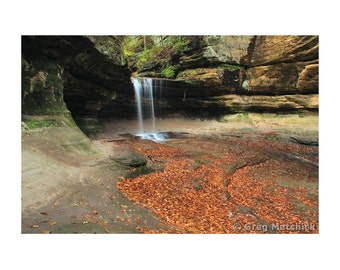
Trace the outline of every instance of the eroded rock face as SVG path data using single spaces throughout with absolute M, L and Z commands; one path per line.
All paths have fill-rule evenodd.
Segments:
M 251 89 L 257 89 L 258 92 L 267 91 L 269 85 L 276 89 L 285 89 L 289 92 L 296 91 L 296 86 L 299 79 L 299 89 L 309 89 L 310 94 L 318 92 L 318 87 L 316 83 L 318 79 L 318 36 L 224 36 L 210 37 L 205 37 L 206 46 L 200 52 L 196 52 L 191 55 L 184 55 L 181 59 L 181 65 L 186 66 L 186 69 L 178 74 L 177 79 L 192 81 L 202 81 L 208 84 L 212 74 L 216 68 L 223 69 L 223 76 L 219 76 L 220 85 L 225 84 L 223 78 L 228 77 L 230 73 L 235 73 L 235 70 L 239 70 L 240 87 L 246 79 Z M 308 81 L 313 81 L 312 85 L 306 86 L 300 86 Z M 199 63 L 201 68 L 206 62 L 206 68 L 198 71 Z M 215 86 L 216 80 L 210 85 Z M 307 65 L 313 65 L 307 68 Z M 308 80 L 306 76 L 308 71 Z
M 212 86 L 217 87 L 223 85 L 224 69 L 222 68 L 194 68 L 196 69 L 191 69 L 185 70 L 179 73 L 177 77 L 177 80 L 181 80 L 186 81 L 184 82 L 194 85 L 207 86 Z
M 227 107 L 231 108 L 232 112 L 253 111 L 262 111 L 264 110 L 268 112 L 285 111 L 296 111 L 305 109 L 306 110 L 314 110 L 318 108 L 318 95 L 278 95 L 274 96 L 258 95 L 249 96 L 243 95 L 227 95 L 219 97 L 217 99 Z
M 245 110 L 266 111 L 275 109 L 296 110 L 318 110 L 318 104 L 314 102 L 299 102 L 299 105 L 288 103 L 292 95 L 307 95 L 304 100 L 315 100 L 318 90 L 318 36 L 207 36 L 202 38 L 203 48 L 199 51 L 195 51 L 181 57 L 180 66 L 186 68 L 178 73 L 176 80 L 186 83 L 189 92 L 204 92 L 204 87 L 211 94 L 209 99 L 204 100 L 204 104 L 213 106 L 219 98 L 225 99 L 221 96 L 228 94 L 235 94 L 239 95 L 232 98 L 232 102 L 224 103 L 227 107 L 224 111 L 237 111 L 241 108 Z M 269 103 L 275 99 L 271 98 L 278 95 L 281 101 L 279 106 Z M 264 95 L 262 104 L 257 97 L 251 97 L 254 95 Z M 202 100 L 191 103 L 194 104 L 202 104 Z M 205 67 L 198 67 L 201 63 Z M 285 106 L 284 99 L 288 102 Z
M 46 115 L 61 114 L 67 112 L 67 109 L 63 98 L 64 84 L 63 80 L 64 74 L 64 69 L 57 61 L 53 60 L 48 61 L 46 57 L 42 56 L 36 59 L 22 58 L 22 115 Z M 47 60 L 49 64 L 46 64 Z
M 296 87 L 299 92 L 304 92 L 309 93 L 314 91 L 317 92 L 318 88 L 318 84 L 319 78 L 318 77 L 319 64 L 310 64 L 305 66 L 303 70 L 299 73 L 298 81 L 297 82 Z
M 186 69 L 220 65 L 224 63 L 235 64 L 240 65 L 238 64 L 249 65 L 249 59 L 248 53 L 250 47 L 251 49 L 254 36 L 202 36 L 201 39 L 201 43 L 204 44 L 200 50 L 192 51 L 192 53 L 187 55 L 185 54 L 181 56 L 180 63 L 180 69 Z
M 271 95 L 274 94 L 289 94 L 300 93 L 313 94 L 318 93 L 318 64 L 314 64 L 310 62 L 295 62 L 293 63 L 281 63 L 277 64 L 253 67 L 246 70 L 246 79 L 249 83 L 249 92 L 254 93 L 263 93 Z
M 22 36 L 22 59 L 23 81 L 22 94 L 23 114 L 32 115 L 41 115 L 62 113 L 70 110 L 74 118 L 84 131 L 90 132 L 96 129 L 95 121 L 103 108 L 111 106 L 111 102 L 115 99 L 118 93 L 133 95 L 130 79 L 130 71 L 123 63 L 123 56 L 121 44 L 121 37 L 115 36 Z M 82 121 L 91 117 L 92 121 Z M 92 123 L 89 128 L 87 126 L 90 122 Z
M 319 45 L 318 36 L 294 36 L 290 35 L 284 36 L 270 36 L 256 36 L 255 41 L 254 48 L 251 57 L 250 66 L 259 66 L 272 64 L 285 63 L 301 62 L 317 60 L 318 58 L 318 53 Z

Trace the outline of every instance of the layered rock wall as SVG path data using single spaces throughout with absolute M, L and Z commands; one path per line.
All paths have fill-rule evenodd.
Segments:
M 174 55 L 164 53 L 168 59 L 161 59 L 162 63 L 166 61 L 175 67 L 177 77 L 173 80 L 154 79 L 154 86 L 161 98 L 156 98 L 156 110 L 160 110 L 164 116 L 169 114 L 192 115 L 196 117 L 207 116 L 219 116 L 225 114 L 249 111 L 264 112 L 282 112 L 318 111 L 318 36 L 186 36 L 190 42 L 187 49 L 178 52 Z M 122 41 L 124 37 L 118 36 L 22 36 L 22 110 L 23 118 L 45 115 L 66 115 L 71 113 L 78 125 L 87 133 L 99 131 L 98 118 L 108 117 L 121 118 L 131 118 L 136 117 L 133 87 L 130 80 L 131 70 L 125 65 L 126 61 L 123 56 Z M 147 63 L 153 74 L 159 74 L 159 63 Z
M 180 59 L 178 66 L 179 71 L 175 80 L 185 84 L 183 90 L 186 94 L 186 103 L 179 99 L 175 103 L 177 108 L 189 108 L 189 112 L 194 106 L 201 106 L 202 113 L 214 114 L 211 108 L 215 107 L 216 112 L 229 113 L 248 111 L 264 112 L 271 111 L 318 111 L 318 36 L 203 36 L 201 43 L 205 45 L 198 51 L 190 51 L 183 54 Z M 201 99 L 202 95 L 208 98 Z M 293 97 L 296 101 L 290 102 Z

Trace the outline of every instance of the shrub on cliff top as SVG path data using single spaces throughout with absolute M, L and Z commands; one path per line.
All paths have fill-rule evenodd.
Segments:
M 174 67 L 175 66 L 170 65 L 166 66 L 161 72 L 161 75 L 165 78 L 171 79 L 169 78 L 174 78 L 176 73 L 176 68 Z

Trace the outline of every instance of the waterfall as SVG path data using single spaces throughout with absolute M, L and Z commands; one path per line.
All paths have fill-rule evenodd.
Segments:
M 131 78 L 134 87 L 135 95 L 136 106 L 138 117 L 138 132 L 136 135 L 141 137 L 143 139 L 147 139 L 155 141 L 162 141 L 166 139 L 165 135 L 157 132 L 156 128 L 156 124 L 154 103 L 153 82 L 152 78 Z

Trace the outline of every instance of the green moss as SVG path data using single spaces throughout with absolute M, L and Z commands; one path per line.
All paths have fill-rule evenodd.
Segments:
M 279 139 L 275 136 L 266 136 L 265 138 L 266 140 L 273 141 L 277 140 Z
M 275 117 L 276 118 L 281 118 L 282 116 L 283 115 L 279 112 L 276 112 Z
M 47 85 L 47 86 L 52 87 L 55 89 L 57 89 L 61 91 L 63 88 L 63 82 L 62 78 L 61 78 L 56 74 L 48 74 L 46 81 Z
M 30 90 L 30 92 L 36 92 L 43 91 L 45 87 L 44 81 L 37 79 L 33 80 L 32 79 Z
M 28 94 L 24 95 L 22 103 L 22 114 L 33 115 L 55 115 L 67 112 L 67 109 L 65 104 L 61 96 L 57 97 L 55 94 L 54 96 L 49 93 L 43 94 L 41 94 L 37 92 L 33 92 L 32 94 Z
M 48 120 L 34 120 L 26 121 L 25 123 L 29 129 L 45 128 L 54 127 L 60 127 L 65 126 L 65 123 L 56 119 L 50 119 Z
M 237 64 L 224 63 L 219 66 L 221 68 L 226 68 L 230 70 L 239 70 L 243 68 L 242 66 Z
M 242 117 L 249 117 L 249 112 L 245 112 L 247 111 L 240 113 Z
M 61 144 L 61 145 L 65 151 L 73 152 L 75 151 L 80 153 L 89 152 L 94 152 L 93 147 L 89 142 L 84 141 L 79 141 L 79 139 L 75 139 L 68 144 Z
M 64 83 L 63 78 L 63 69 L 56 61 L 41 56 L 41 58 L 28 61 L 25 60 L 26 65 L 23 66 L 22 73 L 22 114 L 27 115 L 54 115 L 66 112 L 67 109 L 63 99 L 63 87 Z
M 102 130 L 100 126 L 98 125 L 94 126 L 79 126 L 79 127 L 86 135 L 91 136 L 89 135 L 94 135 L 101 132 Z

